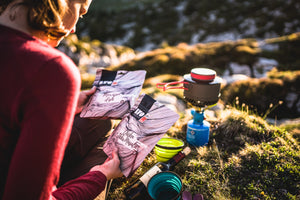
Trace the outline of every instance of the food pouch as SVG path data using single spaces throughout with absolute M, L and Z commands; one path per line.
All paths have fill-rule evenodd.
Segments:
M 176 112 L 155 100 L 148 95 L 142 94 L 137 101 L 131 110 L 130 113 L 123 117 L 121 121 L 109 137 L 103 147 L 104 152 L 109 156 L 111 156 L 113 150 L 118 149 L 118 152 L 120 160 L 120 168 L 124 175 L 127 177 L 131 176 L 137 169 L 156 144 L 173 124 L 178 120 L 179 116 Z
M 145 79 L 146 72 L 145 70 L 127 71 L 122 70 L 116 71 L 111 71 L 102 69 L 98 69 L 96 75 L 95 82 L 94 80 L 93 86 L 96 86 L 96 91 L 85 105 L 79 117 L 86 118 L 104 118 L 121 119 L 125 114 L 129 112 L 130 108 L 134 105 L 135 101 L 138 97 Z

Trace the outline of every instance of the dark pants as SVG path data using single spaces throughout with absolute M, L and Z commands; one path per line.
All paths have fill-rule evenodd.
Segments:
M 110 120 L 94 119 L 82 118 L 76 115 L 74 121 L 70 137 L 69 142 L 66 149 L 65 154 L 61 168 L 60 179 L 58 186 L 59 186 L 70 180 L 78 177 L 88 172 L 93 166 L 101 164 L 105 161 L 107 157 L 102 148 L 107 138 L 112 127 L 112 124 Z

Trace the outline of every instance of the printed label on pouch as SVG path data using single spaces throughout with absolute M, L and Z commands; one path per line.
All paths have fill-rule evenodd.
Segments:
M 132 131 L 126 131 L 122 133 L 121 133 L 116 136 L 118 142 L 126 147 L 131 150 L 138 151 L 140 150 L 138 149 L 143 147 L 146 148 L 147 146 L 138 140 L 137 137 L 136 133 Z
M 154 103 L 155 101 L 154 99 L 147 95 L 145 95 L 142 100 L 140 104 L 137 109 L 132 112 L 131 115 L 135 118 L 142 123 L 150 116 L 146 115 Z
M 115 85 L 119 84 L 115 81 L 99 81 L 99 84 L 97 85 L 102 86 L 107 86 Z
M 96 101 L 101 104 L 104 103 L 118 103 L 122 101 L 124 97 L 123 96 L 122 94 L 118 93 L 108 93 L 106 94 L 105 94 L 97 96 L 97 100 Z
M 132 116 L 136 118 L 136 119 L 142 123 L 149 117 L 149 114 L 148 114 L 142 110 L 138 108 L 132 113 Z

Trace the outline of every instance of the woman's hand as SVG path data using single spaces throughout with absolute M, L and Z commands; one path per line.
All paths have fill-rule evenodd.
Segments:
M 84 106 L 87 102 L 90 96 L 95 93 L 96 89 L 96 87 L 94 86 L 89 90 L 85 90 L 80 92 L 78 101 L 76 110 L 75 114 L 77 114 L 81 112 Z
M 105 162 L 101 165 L 97 165 L 93 167 L 90 171 L 99 171 L 103 173 L 106 176 L 107 180 L 114 179 L 112 178 L 122 177 L 123 175 L 121 171 L 119 165 L 120 167 L 120 162 L 117 151 L 113 151 L 112 156 L 112 158 L 107 158 Z

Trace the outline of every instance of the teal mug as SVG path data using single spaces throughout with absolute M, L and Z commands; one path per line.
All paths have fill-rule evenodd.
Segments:
M 176 173 L 169 171 L 165 171 L 157 174 L 152 177 L 149 181 L 147 186 L 147 190 L 150 197 L 155 200 L 179 200 L 181 199 L 182 187 L 182 181 L 180 177 Z

